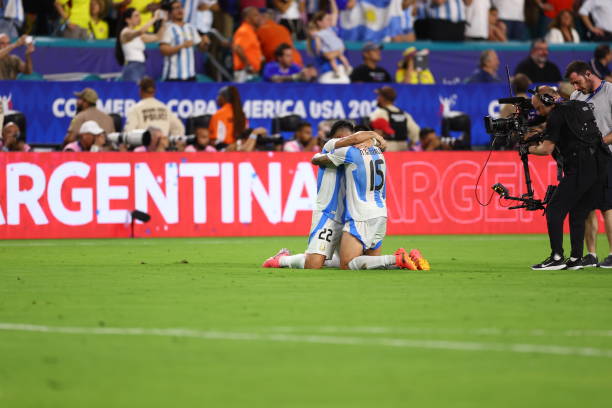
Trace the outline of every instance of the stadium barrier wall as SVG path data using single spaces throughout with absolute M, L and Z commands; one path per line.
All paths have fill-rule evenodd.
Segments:
M 380 64 L 394 77 L 398 61 L 402 60 L 402 52 L 407 48 L 413 46 L 420 50 L 426 48 L 430 50 L 429 67 L 438 83 L 457 83 L 469 76 L 476 69 L 481 52 L 486 49 L 496 49 L 503 67 L 508 64 L 512 73 L 519 62 L 527 56 L 530 46 L 529 42 L 510 42 L 502 43 L 480 42 L 441 42 L 419 41 L 412 43 L 385 43 Z M 42 74 L 54 74 L 70 72 L 95 73 L 108 73 L 122 71 L 114 56 L 115 40 L 96 40 L 90 41 L 74 40 L 51 37 L 38 37 L 36 45 L 37 49 L 33 56 L 35 70 Z M 562 72 L 569 62 L 576 59 L 589 60 L 597 43 L 555 44 L 549 45 L 551 62 L 557 63 Z M 161 77 L 163 61 L 158 44 L 147 44 L 147 73 L 154 78 Z M 361 50 L 363 42 L 346 42 L 347 57 L 354 67 L 362 62 Z M 301 53 L 305 63 L 310 63 L 314 60 L 306 51 L 305 42 L 299 42 L 295 45 Z M 195 52 L 196 71 L 203 72 L 203 53 Z M 23 57 L 24 50 L 20 49 L 15 53 Z
M 307 235 L 311 222 L 311 212 L 316 193 L 316 168 L 309 163 L 311 153 L 5 153 L 0 156 L 0 239 L 40 238 L 107 238 L 130 237 L 130 212 L 135 209 L 150 213 L 151 221 L 145 224 L 137 223 L 135 229 L 136 237 L 248 236 Z M 515 196 L 525 192 L 521 163 L 516 152 L 495 152 L 484 171 L 476 189 L 476 183 L 488 152 L 441 152 L 425 153 L 400 152 L 387 154 L 387 202 L 389 213 L 388 234 L 415 234 L 540 233 L 546 231 L 543 212 L 509 211 L 496 195 L 486 208 L 475 201 L 476 194 L 482 202 L 491 199 L 491 184 L 502 182 Z M 547 186 L 556 180 L 556 165 L 550 158 L 535 158 L 531 161 L 533 182 L 537 196 L 542 197 Z
M 5 105 L 5 110 L 15 109 L 24 113 L 27 118 L 27 142 L 39 144 L 60 144 L 76 111 L 76 98 L 73 93 L 87 86 L 95 89 L 99 95 L 98 107 L 109 113 L 117 113 L 123 116 L 139 100 L 137 84 L 116 82 L 48 82 L 0 81 L 0 97 Z M 357 121 L 363 117 L 368 117 L 376 107 L 376 95 L 373 91 L 381 85 L 373 84 L 345 85 L 329 85 L 290 83 L 280 84 L 248 83 L 238 85 L 245 111 L 251 127 L 263 126 L 270 130 L 272 118 L 289 114 L 297 114 L 316 126 L 320 120 L 346 118 Z M 472 145 L 487 145 L 491 138 L 485 133 L 482 117 L 486 115 L 496 116 L 499 112 L 498 98 L 508 96 L 508 89 L 504 84 L 444 85 L 396 85 L 398 96 L 395 104 L 410 113 L 421 127 L 431 127 L 439 131 L 443 110 L 463 111 L 472 117 Z M 156 97 L 166 103 L 181 119 L 204 114 L 212 114 L 217 111 L 216 96 L 223 83 L 159 83 Z

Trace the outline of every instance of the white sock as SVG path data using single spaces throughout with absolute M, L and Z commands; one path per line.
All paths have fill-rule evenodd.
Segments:
M 575 261 L 579 258 L 571 257 L 570 256 L 570 261 L 574 262 Z
M 561 258 L 561 256 L 557 254 L 554 254 L 553 257 L 554 260 L 560 260 Z
M 334 253 L 332 259 L 325 261 L 324 266 L 327 268 L 339 268 L 340 266 L 340 259 L 338 254 L 336 253 Z
M 298 254 L 294 255 L 281 257 L 279 262 L 281 267 L 291 268 L 296 269 L 304 269 L 305 259 L 305 254 L 301 253 L 303 254 Z
M 589 252 L 588 254 L 591 255 L 596 258 L 597 257 L 596 253 Z
M 378 269 L 397 269 L 396 265 L 395 267 L 396 260 L 395 256 L 391 255 L 384 255 L 382 256 L 361 256 L 357 257 L 350 261 L 348 265 L 351 270 Z

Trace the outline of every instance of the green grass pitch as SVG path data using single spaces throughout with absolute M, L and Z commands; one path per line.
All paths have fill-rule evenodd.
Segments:
M 212 407 L 605 407 L 612 401 L 612 270 L 534 272 L 527 265 L 541 261 L 548 253 L 545 235 L 519 236 L 441 236 L 387 237 L 384 247 L 389 254 L 398 246 L 419 247 L 432 264 L 430 272 L 261 269 L 262 261 L 282 246 L 302 252 L 306 238 L 244 238 L 0 241 L 0 407 Z M 600 255 L 604 254 L 608 244 L 600 238 Z

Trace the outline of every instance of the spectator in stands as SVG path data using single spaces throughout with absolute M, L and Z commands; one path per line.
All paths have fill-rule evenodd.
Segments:
M 293 62 L 293 54 L 295 51 L 287 44 L 280 44 L 275 52 L 276 58 L 276 62 L 271 62 L 265 65 L 263 74 L 264 80 L 271 82 L 309 82 L 316 79 L 317 73 L 313 67 L 308 67 L 302 68 Z
M 320 82 L 325 83 L 349 83 L 350 79 L 348 76 L 353 69 L 344 54 L 345 50 L 345 45 L 336 32 L 336 28 L 338 20 L 338 8 L 335 0 L 331 0 L 330 5 L 331 9 L 329 14 L 324 11 L 319 11 L 314 14 L 309 25 L 309 32 L 310 40 L 308 44 L 310 50 L 317 58 L 319 62 Z
M 395 75 L 395 81 L 399 83 L 414 84 L 435 84 L 435 80 L 428 66 L 427 57 L 429 53 L 429 49 L 424 49 L 419 51 L 414 47 L 408 47 L 403 53 L 402 59 L 398 63 L 398 68 Z
M 10 38 L 17 38 L 24 22 L 25 18 L 22 0 L 4 0 L 0 2 L 0 33 L 5 34 Z
M 527 93 L 532 83 L 529 78 L 525 75 L 520 73 L 513 76 L 511 82 L 511 86 L 513 93 L 516 97 L 520 97 L 529 98 Z M 500 117 L 505 118 L 509 116 L 516 111 L 515 106 L 510 104 L 504 104 L 500 106 Z
M 255 78 L 260 74 L 263 60 L 261 45 L 257 36 L 256 31 L 261 22 L 261 16 L 257 8 L 251 7 L 247 7 L 242 12 L 243 21 L 239 28 L 235 32 L 232 44 L 233 53 L 234 75 L 235 82 L 246 82 Z
M 472 4 L 472 0 L 427 0 L 425 3 L 425 13 L 426 19 L 421 22 L 424 37 L 436 41 L 463 41 L 465 38 L 465 32 L 466 22 L 465 18 L 466 14 L 465 6 Z
M 30 146 L 25 142 L 25 138 L 21 134 L 20 130 L 17 124 L 13 122 L 9 122 L 5 124 L 2 130 L 2 137 L 0 141 L 0 151 L 9 152 L 27 152 L 31 151 Z
M 491 7 L 489 10 L 489 21 L 488 19 L 489 26 L 489 30 L 488 41 L 499 42 L 507 42 L 507 28 L 504 22 L 499 19 L 499 15 L 498 11 L 496 7 Z
M 551 44 L 560 43 L 580 43 L 580 38 L 578 33 L 574 27 L 574 21 L 572 13 L 568 10 L 562 10 L 555 18 L 550 25 L 549 30 L 546 36 L 546 41 Z
M 304 0 L 273 0 L 272 2 L 280 17 L 279 23 L 287 28 L 297 40 L 304 40 L 306 37 L 305 27 L 301 18 L 301 14 L 305 12 L 306 5 Z
M 64 22 L 64 27 L 62 31 L 62 36 L 66 38 L 83 39 L 87 39 L 91 38 L 89 30 L 90 14 L 91 0 L 56 0 L 56 9 Z
M 214 147 L 210 145 L 210 133 L 208 128 L 197 124 L 194 129 L 194 133 L 195 139 L 193 144 L 187 145 L 184 149 L 185 152 L 215 152 L 217 151 Z
M 612 52 L 608 44 L 601 44 L 597 46 L 594 52 L 594 58 L 590 60 L 590 66 L 592 70 L 598 77 L 607 81 L 608 82 L 612 82 L 612 75 L 610 70 L 608 66 L 612 60 Z
M 465 79 L 464 83 L 494 83 L 502 81 L 497 74 L 500 63 L 497 53 L 494 50 L 490 49 L 482 52 L 480 56 L 479 67 L 471 76 Z
M 524 41 L 528 39 L 528 29 L 525 23 L 525 0 L 492 0 L 492 2 L 498 11 L 499 17 L 505 25 L 507 30 L 506 31 L 507 39 L 511 40 Z
M 192 10 L 191 14 L 187 14 L 185 21 L 195 26 L 200 34 L 206 34 L 211 31 L 213 24 L 214 16 L 213 12 L 218 12 L 220 8 L 217 0 L 186 0 L 186 3 L 191 1 L 193 10 Z
M 416 123 L 410 114 L 393 105 L 397 95 L 395 90 L 389 86 L 384 86 L 376 90 L 378 107 L 370 116 L 370 122 L 373 129 L 382 129 L 384 132 L 383 136 L 388 140 L 387 151 L 399 151 L 406 150 L 419 140 L 419 134 L 420 128 Z
M 102 147 L 106 144 L 105 130 L 94 120 L 88 120 L 81 124 L 75 140 L 65 145 L 63 151 L 68 152 L 91 152 L 100 151 Z
M 289 30 L 284 26 L 276 23 L 273 10 L 268 10 L 261 14 L 261 23 L 256 32 L 258 39 L 259 39 L 263 55 L 267 63 L 275 61 L 276 59 L 275 53 L 279 46 L 284 43 L 290 45 L 293 50 L 293 62 L 302 68 L 303 64 L 301 55 L 297 49 L 295 49 Z
M 94 39 L 105 39 L 109 38 L 109 27 L 107 22 L 103 18 L 106 14 L 106 3 L 102 0 L 91 0 L 90 9 L 90 17 L 89 26 L 90 36 Z
M 612 1 L 606 0 L 586 0 L 580 8 L 578 13 L 589 32 L 587 34 L 590 40 L 599 42 L 608 41 L 612 41 Z
M 414 42 L 416 39 L 414 28 L 415 17 L 416 7 L 415 9 L 416 0 L 402 0 L 402 30 L 401 34 L 394 36 L 391 41 L 394 42 Z
M 111 117 L 97 108 L 96 104 L 98 100 L 98 95 L 96 91 L 91 88 L 85 88 L 81 91 L 74 94 L 77 96 L 76 108 L 77 114 L 70 123 L 67 134 L 64 140 L 64 146 L 75 141 L 78 133 L 84 123 L 89 121 L 93 121 L 107 133 L 115 132 L 114 123 Z
M 544 39 L 537 39 L 532 42 L 529 56 L 518 64 L 515 70 L 515 74 L 520 73 L 526 74 L 533 83 L 554 83 L 559 82 L 562 78 L 559 68 L 553 63 L 548 60 L 548 45 Z
M 150 141 L 148 145 L 144 145 L 136 147 L 133 151 L 136 152 L 162 152 L 166 151 L 169 145 L 169 138 L 163 134 L 162 130 L 156 127 L 153 126 L 146 129 L 150 134 Z
M 364 82 L 383 82 L 387 83 L 392 82 L 390 74 L 383 68 L 378 65 L 381 60 L 381 53 L 382 45 L 371 42 L 366 42 L 362 48 L 362 53 L 363 63 L 355 68 L 350 75 L 351 83 Z
M 162 102 L 155 98 L 156 88 L 154 80 L 148 77 L 144 77 L 139 83 L 140 101 L 130 109 L 127 113 L 126 123 L 124 127 L 124 132 L 128 132 L 132 130 L 139 129 L 155 128 L 160 129 L 164 137 L 172 136 L 181 136 L 185 134 L 185 129 L 183 124 L 177 116 Z
M 489 11 L 491 7 L 491 0 L 473 0 L 471 4 L 466 5 L 465 9 L 467 22 L 465 32 L 465 36 L 466 40 L 477 41 L 486 41 L 489 36 Z
M 283 151 L 288 152 L 320 152 L 321 150 L 317 142 L 317 139 L 313 137 L 312 126 L 307 122 L 302 122 L 295 131 L 294 138 L 284 143 L 283 147 Z
M 575 2 L 574 0 L 533 0 L 540 11 L 539 24 L 537 35 L 538 37 L 545 36 L 548 31 L 549 26 L 561 11 L 566 10 L 571 12 Z
M 138 82 L 146 75 L 145 54 L 145 43 L 161 41 L 164 36 L 166 28 L 166 24 L 162 24 L 158 32 L 155 34 L 148 33 L 150 27 L 161 19 L 161 14 L 157 13 L 154 19 L 149 20 L 147 23 L 141 26 L 141 19 L 140 12 L 134 8 L 127 8 L 121 16 L 119 21 L 118 30 L 115 46 L 115 56 L 119 65 L 123 66 L 122 73 L 120 79 L 124 81 Z
M 419 138 L 422 151 L 429 151 L 450 150 L 453 148 L 446 143 L 442 142 L 441 138 L 440 138 L 432 128 L 422 128 L 419 133 Z
M 28 36 L 22 36 L 14 43 L 10 45 L 10 40 L 7 34 L 0 34 L 0 80 L 13 80 L 17 78 L 18 74 L 32 74 L 33 70 L 32 54 L 35 50 L 33 41 L 28 41 Z M 17 56 L 10 54 L 14 49 L 26 45 L 25 58 L 25 62 Z
M 137 29 L 148 23 L 154 17 L 154 13 L 161 8 L 161 0 L 113 0 L 113 7 L 117 9 L 118 15 L 122 15 L 126 10 L 128 8 L 134 8 L 139 12 L 141 21 L 139 26 L 134 27 Z M 147 32 L 153 32 L 153 28 L 151 26 Z M 116 33 L 119 33 L 118 29 Z
M 184 22 L 184 10 L 180 1 L 176 0 L 165 3 L 165 8 L 168 13 L 169 20 L 160 44 L 160 51 L 164 57 L 164 64 L 162 78 L 167 81 L 195 81 L 196 77 L 195 64 L 195 55 L 193 47 L 197 46 L 201 51 L 205 51 L 210 41 L 207 35 L 200 36 L 196 28 L 190 24 Z
M 243 110 L 240 95 L 236 86 L 226 86 L 220 89 L 217 98 L 217 105 L 220 109 L 212 116 L 209 127 L 211 143 L 218 148 L 236 143 L 237 138 L 247 129 L 247 120 Z

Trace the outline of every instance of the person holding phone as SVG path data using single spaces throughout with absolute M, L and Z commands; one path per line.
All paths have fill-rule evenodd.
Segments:
M 31 55 L 35 50 L 33 37 L 24 35 L 20 37 L 15 42 L 11 44 L 8 35 L 4 34 L 0 34 L 0 80 L 13 80 L 17 79 L 18 74 L 33 74 L 33 64 Z M 25 58 L 25 62 L 15 55 L 10 55 L 11 52 L 22 46 L 26 46 Z

